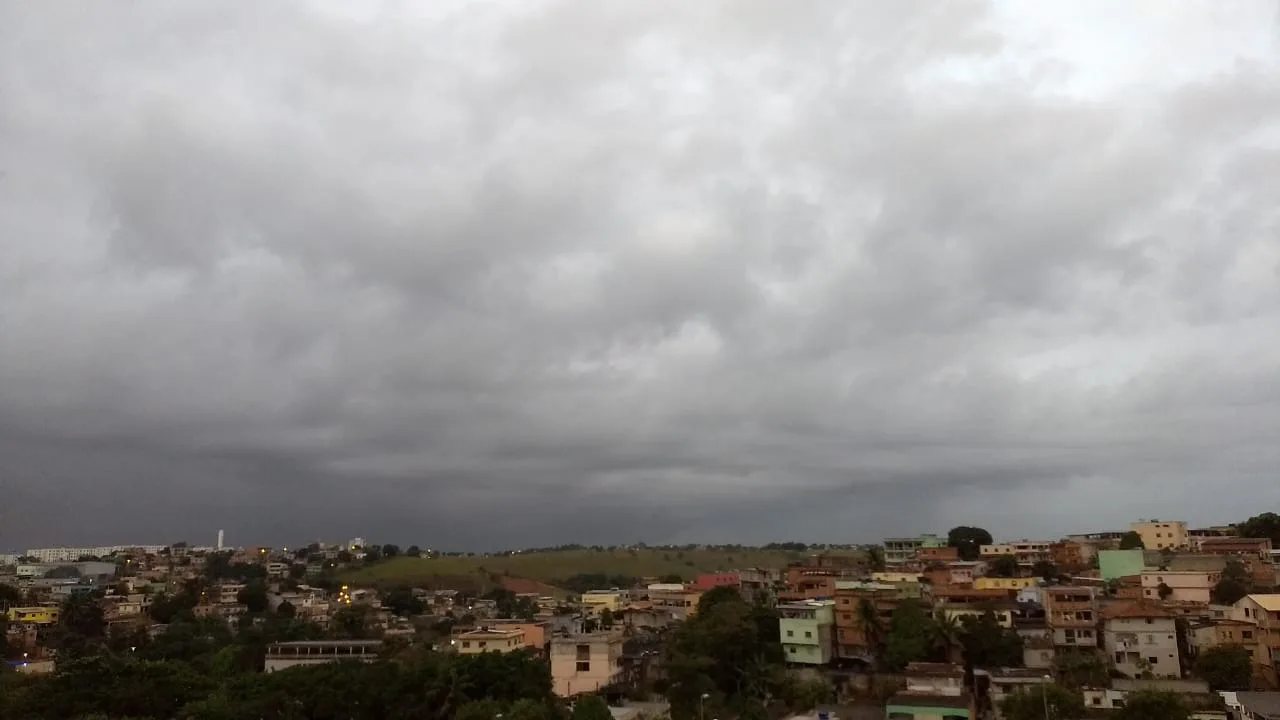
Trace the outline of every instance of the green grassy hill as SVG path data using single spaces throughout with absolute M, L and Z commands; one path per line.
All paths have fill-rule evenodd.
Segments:
M 808 554 L 773 550 L 745 549 L 732 551 L 638 549 L 608 551 L 579 550 L 529 553 L 502 556 L 417 558 L 399 557 L 341 575 L 344 582 L 359 586 L 377 586 L 404 585 L 428 587 L 457 587 L 461 584 L 489 586 L 494 575 L 526 578 L 552 583 L 578 575 L 596 573 L 634 577 L 660 577 L 666 575 L 679 575 L 687 581 L 701 573 L 752 567 L 782 567 L 790 562 L 802 559 Z

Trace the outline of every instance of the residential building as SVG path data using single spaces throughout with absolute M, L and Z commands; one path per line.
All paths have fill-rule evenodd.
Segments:
M 273 672 L 291 667 L 315 665 L 343 661 L 372 662 L 377 659 L 382 647 L 381 640 L 362 639 L 364 640 L 336 640 L 281 642 L 268 645 L 264 665 L 265 672 Z
M 973 579 L 973 588 L 981 590 L 1011 590 L 1015 591 L 1027 588 L 1035 587 L 1040 584 L 1040 578 L 1030 577 L 1007 578 L 1003 577 L 981 577 Z
M 1046 619 L 1055 647 L 1098 648 L 1098 631 L 1100 620 L 1098 609 L 1097 589 L 1092 587 L 1057 586 L 1043 588 L 1043 594 Z
M 838 581 L 835 590 L 835 625 L 836 641 L 835 654 L 838 658 L 872 664 L 876 656 L 872 643 L 876 638 L 869 637 L 863 619 L 863 602 L 870 603 L 877 617 L 879 628 L 882 633 L 887 631 L 894 611 L 902 599 L 897 585 L 878 583 L 867 583 L 852 581 Z
M 739 588 L 741 584 L 741 580 L 739 574 L 735 572 L 729 572 L 725 573 L 717 573 L 701 574 L 697 576 L 692 584 L 693 589 L 705 591 L 718 587 L 724 587 Z
M 542 656 L 546 656 L 550 630 L 550 623 L 543 621 L 532 621 L 505 619 L 493 619 L 485 622 L 491 629 L 502 630 L 518 630 L 523 633 L 523 646 Z
M 1155 603 L 1147 601 L 1136 601 L 1109 607 L 1104 614 L 1104 648 L 1113 661 L 1117 670 L 1132 678 L 1147 677 L 1164 678 L 1181 678 L 1181 669 L 1175 616 Z
M 786 589 L 776 594 L 779 602 L 790 602 L 833 597 L 837 580 L 844 579 L 855 579 L 861 574 L 840 568 L 825 568 L 808 565 L 795 565 L 787 568 Z
M 967 720 L 978 717 L 975 699 L 965 686 L 963 667 L 941 663 L 910 663 L 905 672 L 907 689 L 891 697 L 886 704 L 885 717 L 889 720 Z
M 1255 655 L 1255 675 L 1271 687 L 1276 687 L 1280 678 L 1277 677 L 1277 662 L 1280 658 L 1280 594 L 1250 594 L 1236 602 L 1233 611 L 1233 618 L 1254 624 L 1257 628 L 1259 646 Z
M 958 585 L 973 584 L 975 579 L 983 577 L 989 568 L 985 561 L 953 561 L 946 566 L 950 577 L 950 583 Z
M 1186 521 L 1172 521 L 1153 519 L 1131 523 L 1130 529 L 1140 537 L 1145 548 L 1149 550 L 1174 549 L 1186 548 L 1189 544 L 1189 537 Z
M 942 562 L 946 563 L 960 561 L 959 548 L 948 546 L 941 547 L 921 547 L 916 552 L 915 560 L 920 563 L 925 564 L 936 562 Z
M 1036 541 L 1024 539 L 1014 542 L 984 545 L 980 547 L 980 556 L 988 561 L 1001 556 L 1013 556 L 1021 564 L 1031 565 L 1037 562 L 1051 560 L 1053 543 L 1049 541 Z
M 59 616 L 59 606 L 37 606 L 35 607 L 13 607 L 8 609 L 6 616 L 9 622 L 16 623 L 26 623 L 38 625 L 52 625 L 57 623 Z
M 780 604 L 776 607 L 780 617 L 779 627 L 784 656 L 787 662 L 815 665 L 826 665 L 832 661 L 835 618 L 835 600 L 809 600 Z
M 1211 599 L 1211 590 L 1222 579 L 1219 572 L 1171 571 L 1157 571 L 1142 572 L 1141 579 L 1144 598 L 1152 600 L 1163 600 L 1167 599 L 1177 602 L 1199 603 L 1208 604 Z M 1167 586 L 1172 592 L 1167 598 L 1160 595 L 1161 586 Z
M 875 572 L 871 574 L 871 578 L 872 582 L 882 584 L 915 583 L 920 582 L 923 577 L 920 573 L 914 572 L 905 572 L 888 571 L 884 572 Z
M 1143 548 L 1124 550 L 1102 550 L 1098 552 L 1099 574 L 1104 581 L 1116 580 L 1123 577 L 1136 576 L 1141 575 L 1146 566 Z
M 1064 540 L 1050 544 L 1050 560 L 1059 570 L 1067 572 L 1077 572 L 1089 567 L 1097 553 L 1096 547 L 1093 543 L 1071 540 Z
M 1218 555 L 1233 557 L 1248 556 L 1270 563 L 1273 549 L 1273 544 L 1270 538 L 1215 537 L 1202 539 L 1199 543 L 1198 552 L 1205 554 Z
M 946 539 L 934 534 L 924 534 L 916 537 L 885 538 L 884 543 L 884 560 L 887 565 L 899 565 L 914 561 L 917 553 L 921 548 L 941 548 L 947 545 Z
M 681 621 L 686 620 L 696 614 L 698 605 L 705 591 L 682 585 L 667 585 L 655 584 L 650 586 L 647 592 L 649 601 L 655 611 L 669 613 L 672 619 Z
M 1233 720 L 1280 720 L 1280 692 L 1252 692 L 1231 693 L 1234 701 L 1233 708 Z
M 518 626 L 486 626 L 457 634 L 451 640 L 454 649 L 460 654 L 466 655 L 493 652 L 503 653 L 512 652 L 526 648 L 526 631 Z
M 624 641 L 622 635 L 611 633 L 586 634 L 553 636 L 550 643 L 550 661 L 554 692 L 561 697 L 571 697 L 584 693 L 594 693 L 616 684 L 624 674 L 623 659 Z
M 1004 699 L 1018 692 L 1039 692 L 1039 686 L 1049 682 L 1043 669 L 1049 665 L 1035 667 L 1031 666 L 1024 668 L 1003 668 L 987 670 L 978 669 L 974 671 L 976 677 L 987 677 L 988 689 L 988 696 L 993 707 L 999 708 Z
M 585 614 L 598 617 L 605 608 L 615 613 L 624 603 L 624 592 L 616 588 L 607 590 L 591 590 L 583 593 L 580 600 Z
M 1257 660 L 1259 633 L 1256 625 L 1242 620 L 1224 619 L 1198 621 L 1189 624 L 1187 636 L 1190 651 L 1197 656 L 1210 648 L 1226 644 L 1238 644 L 1244 646 L 1253 660 Z

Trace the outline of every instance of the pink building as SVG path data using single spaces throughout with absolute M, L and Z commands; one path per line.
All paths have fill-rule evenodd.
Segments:
M 707 591 L 716 587 L 729 587 L 738 588 L 740 585 L 740 578 L 738 573 L 713 573 L 699 575 L 693 583 L 695 589 Z

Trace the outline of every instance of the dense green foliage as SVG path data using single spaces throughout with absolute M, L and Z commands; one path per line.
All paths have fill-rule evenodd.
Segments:
M 1124 533 L 1119 544 L 1119 549 L 1123 550 L 1134 549 L 1144 549 L 1145 547 L 1140 535 L 1136 532 L 1131 530 Z
M 1084 713 L 1083 699 L 1079 692 L 1054 684 L 1045 684 L 1039 687 L 1020 690 L 1006 697 L 1001 704 L 1000 709 L 1005 720 L 1043 720 L 1047 717 L 1051 720 L 1078 720 Z
M 1211 589 L 1211 597 L 1213 602 L 1221 604 L 1233 604 L 1245 596 L 1251 591 L 1252 579 L 1247 568 L 1240 562 L 1236 560 L 1230 560 L 1223 569 L 1219 582 Z
M 980 546 L 993 543 L 993 539 L 990 533 L 982 528 L 966 526 L 958 526 L 948 531 L 948 545 L 957 548 L 960 559 L 968 561 L 977 560 L 980 555 Z
M 1254 538 L 1268 538 L 1272 540 L 1273 546 L 1280 547 L 1280 516 L 1272 512 L 1265 512 L 1252 517 L 1236 526 L 1239 537 Z
M 522 711 L 526 717 L 551 719 L 560 717 L 552 691 L 548 665 L 525 652 L 468 656 L 422 652 L 407 662 L 343 663 L 294 668 L 268 675 L 215 662 L 211 672 L 192 662 L 147 660 L 119 654 L 103 654 L 60 663 L 56 672 L 47 676 L 6 675 L 0 682 L 0 718 L 11 720 L 76 718 L 96 713 L 112 718 L 182 718 L 192 720 L 228 720 L 242 718 L 292 719 L 431 718 L 442 720 L 467 716 L 469 704 L 485 702 L 501 712 L 523 700 Z
M 1192 711 L 1181 696 L 1172 692 L 1146 690 L 1131 692 L 1125 697 L 1125 706 L 1114 713 L 1115 720 L 1188 720 Z
M 944 614 L 931 615 L 921 602 L 910 600 L 900 603 L 895 610 L 887 629 L 880 630 L 877 625 L 874 634 L 884 632 L 883 652 L 880 656 L 881 667 L 899 673 L 908 663 L 922 661 L 964 663 L 973 667 L 1020 667 L 1023 663 L 1023 641 L 1014 631 L 1001 627 L 992 611 L 978 616 L 965 616 L 957 620 Z
M 831 689 L 828 683 L 807 683 L 798 681 L 784 668 L 776 610 L 763 605 L 747 603 L 735 589 L 717 588 L 706 593 L 700 601 L 696 615 L 671 631 L 666 651 L 666 669 L 672 718 L 679 720 L 698 717 L 700 705 L 706 717 L 745 716 L 759 715 L 767 702 L 784 709 L 809 710 L 815 704 L 829 699 Z
M 1019 568 L 1016 557 L 1012 555 L 1000 555 L 990 563 L 988 575 L 995 577 L 1003 577 L 1008 578 L 1019 576 Z
M 1194 673 L 1208 683 L 1213 691 L 1237 691 L 1250 689 L 1252 677 L 1252 661 L 1246 648 L 1238 644 L 1227 644 L 1205 649 L 1194 662 Z

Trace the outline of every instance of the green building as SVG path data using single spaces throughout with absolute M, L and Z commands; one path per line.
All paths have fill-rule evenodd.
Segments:
M 813 665 L 825 665 L 831 663 L 833 656 L 834 618 L 834 600 L 810 600 L 798 602 L 786 603 L 778 605 L 780 637 L 786 662 Z
M 1125 550 L 1103 550 L 1098 552 L 1099 571 L 1103 580 L 1108 581 L 1128 576 L 1141 575 L 1145 567 L 1145 560 L 1143 548 Z

